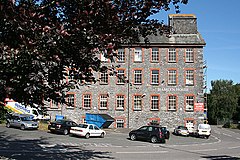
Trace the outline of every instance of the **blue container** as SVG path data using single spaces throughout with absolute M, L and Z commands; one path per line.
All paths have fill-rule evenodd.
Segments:
M 55 121 L 56 119 L 56 121 L 59 120 L 64 119 L 64 116 L 60 115 L 56 115 Z
M 94 124 L 100 128 L 108 128 L 112 123 L 113 121 L 114 123 L 114 118 L 113 118 L 110 116 L 106 114 L 94 114 L 86 113 L 86 123 L 90 124 Z

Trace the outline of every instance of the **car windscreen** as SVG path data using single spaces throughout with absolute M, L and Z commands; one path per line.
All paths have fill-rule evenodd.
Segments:
M 79 125 L 76 126 L 82 128 L 87 128 L 88 125 L 83 124 L 79 124 Z
M 210 125 L 199 125 L 199 129 L 210 129 Z
M 32 121 L 33 120 L 32 117 L 21 117 L 19 118 L 23 121 Z

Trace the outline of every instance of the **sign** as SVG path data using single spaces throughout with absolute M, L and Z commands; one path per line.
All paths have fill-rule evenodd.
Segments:
M 186 92 L 190 90 L 187 88 L 158 88 L 159 93 L 160 91 L 169 92 L 173 92 L 171 91 L 176 92 L 174 91 L 182 92 Z
M 204 103 L 194 103 L 194 111 L 198 111 L 203 112 L 204 110 Z

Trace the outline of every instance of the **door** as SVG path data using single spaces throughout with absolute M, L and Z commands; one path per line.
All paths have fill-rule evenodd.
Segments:
M 95 136 L 95 133 L 93 125 L 89 125 L 89 130 L 90 136 Z
M 142 127 L 137 131 L 137 137 L 140 139 L 146 139 L 146 136 L 148 132 L 148 127 L 146 126 Z
M 186 126 L 188 129 L 190 133 L 192 133 L 194 129 L 194 121 L 192 120 L 187 120 L 186 122 Z
M 14 118 L 14 122 L 13 122 L 15 127 L 20 127 L 21 125 L 21 121 L 20 117 L 16 117 Z
M 96 126 L 94 126 L 94 136 L 100 136 L 101 134 L 101 130 Z

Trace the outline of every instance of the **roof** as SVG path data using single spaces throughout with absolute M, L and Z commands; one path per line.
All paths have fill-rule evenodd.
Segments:
M 193 17 L 191 18 L 195 18 L 197 17 L 193 14 L 169 14 L 169 17 L 175 17 L 188 18 Z
M 168 37 L 165 35 L 156 34 L 158 35 L 152 35 L 148 36 L 149 41 L 150 43 L 148 44 L 152 46 L 157 45 L 163 46 L 176 45 L 194 45 L 205 46 L 206 44 L 200 33 L 196 34 L 173 34 L 169 37 Z M 139 44 L 143 45 L 147 45 L 144 41 L 144 40 L 141 36 Z

